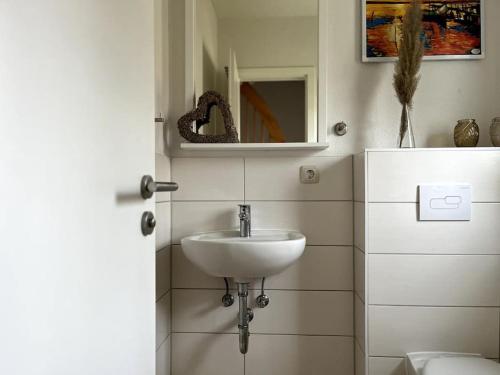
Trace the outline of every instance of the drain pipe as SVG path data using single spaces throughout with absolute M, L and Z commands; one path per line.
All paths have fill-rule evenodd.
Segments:
M 253 318 L 253 312 L 251 308 L 248 308 L 247 302 L 248 298 L 248 283 L 237 283 L 238 290 L 239 304 L 239 322 L 238 326 L 239 330 L 239 345 L 241 354 L 246 354 L 248 350 L 249 340 L 249 323 Z

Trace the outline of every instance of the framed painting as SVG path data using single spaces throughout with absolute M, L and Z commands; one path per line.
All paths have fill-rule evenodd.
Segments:
M 484 0 L 422 0 L 423 16 L 423 28 L 422 37 L 425 49 L 424 60 L 482 59 L 485 55 L 485 43 Z M 364 62 L 376 62 L 393 61 L 397 59 L 401 33 L 402 20 L 411 0 L 362 0 L 362 58 Z

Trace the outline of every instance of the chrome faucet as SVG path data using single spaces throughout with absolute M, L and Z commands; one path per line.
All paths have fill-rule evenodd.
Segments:
M 251 235 L 251 206 L 249 205 L 243 204 L 245 205 L 239 205 L 240 230 L 240 237 L 250 237 Z

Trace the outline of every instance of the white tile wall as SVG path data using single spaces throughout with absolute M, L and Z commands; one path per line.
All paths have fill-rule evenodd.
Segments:
M 172 287 L 176 288 L 219 289 L 226 288 L 223 279 L 210 276 L 203 272 L 191 263 L 185 256 L 180 245 L 172 245 Z
M 264 335 L 252 335 L 249 352 L 246 357 L 245 370 L 245 375 L 261 375 L 265 374 L 280 375 L 302 375 L 306 374 L 323 375 L 339 374 L 346 375 L 354 373 L 353 345 L 352 338 L 343 337 L 311 336 L 276 335 L 272 336 Z
M 238 307 L 236 303 L 228 309 L 221 306 L 224 284 L 223 280 L 207 276 L 190 264 L 183 255 L 180 246 L 174 245 L 172 251 L 172 283 L 173 375 L 248 374 L 302 374 L 306 371 L 313 374 L 352 375 L 354 371 L 353 334 L 354 320 L 353 281 L 353 247 L 352 157 L 343 157 L 251 158 L 174 158 L 172 162 L 172 177 L 180 186 L 179 192 L 172 194 L 172 243 L 179 244 L 182 237 L 191 233 L 239 227 L 238 204 L 245 202 L 252 205 L 252 228 L 285 228 L 298 230 L 306 234 L 308 246 L 300 261 L 282 273 L 266 279 L 266 292 L 271 298 L 270 305 L 263 310 L 253 306 L 258 290 L 250 290 L 250 303 L 254 308 L 255 317 L 250 326 L 252 334 L 245 367 L 238 347 L 237 322 Z M 316 185 L 301 185 L 299 178 L 300 165 L 316 165 L 320 171 L 320 183 Z M 261 286 L 257 283 L 250 286 L 257 289 Z
M 250 305 L 254 308 L 255 316 L 250 329 L 256 333 L 311 335 L 336 335 L 353 336 L 353 292 L 302 291 L 282 291 L 273 290 L 266 292 L 272 301 L 265 309 L 259 309 L 253 303 Z M 259 295 L 259 291 L 255 290 L 251 292 L 252 301 Z
M 274 201 L 287 200 L 341 200 L 352 201 L 352 179 L 346 178 L 352 174 L 352 157 L 348 156 L 340 157 L 279 158 L 245 158 L 245 192 L 247 200 L 270 200 Z M 320 175 L 320 184 L 301 184 L 299 171 L 301 166 L 316 166 Z
M 250 306 L 254 308 L 255 317 L 251 324 L 251 331 L 255 333 L 280 334 L 329 335 L 341 335 L 352 336 L 353 318 L 353 298 L 351 292 L 301 291 L 270 290 L 266 292 L 271 299 L 270 305 L 263 309 L 257 308 L 253 302 L 260 293 L 255 290 L 250 292 Z M 191 332 L 224 333 L 237 332 L 237 322 L 238 308 L 237 303 L 226 309 L 219 303 L 224 292 L 220 290 L 201 290 L 195 289 L 177 290 L 173 289 L 173 332 Z
M 365 354 L 357 342 L 356 341 L 354 346 L 355 362 L 355 375 L 365 375 L 366 371 L 365 358 Z
M 384 255 L 372 254 L 369 258 L 369 295 L 371 304 L 400 305 L 457 306 L 500 306 L 500 256 L 496 255 L 477 256 L 471 255 L 440 255 L 430 256 L 408 255 Z
M 368 327 L 369 354 L 373 356 L 405 356 L 407 352 L 426 351 L 446 351 L 472 353 L 480 353 L 491 358 L 497 357 L 499 350 L 499 308 L 441 307 L 387 306 L 369 306 Z
M 369 362 L 370 375 L 406 375 L 406 364 L 404 358 L 394 358 L 374 357 L 370 357 Z
M 156 253 L 156 300 L 157 300 L 169 291 L 171 287 L 171 252 L 169 246 L 164 249 Z
M 360 298 L 363 302 L 366 300 L 365 293 L 365 255 L 362 251 L 355 247 L 354 252 L 354 268 L 355 276 L 354 280 L 355 286 L 355 292 Z
M 239 349 L 238 335 L 229 334 L 212 334 L 172 333 L 172 375 L 244 375 L 244 356 L 240 354 Z
M 169 336 L 161 345 L 156 352 L 156 370 L 155 375 L 170 375 L 171 351 L 171 336 Z
M 255 228 L 267 229 L 282 228 L 292 229 L 301 231 L 306 237 L 308 245 L 342 245 L 344 246 L 353 244 L 353 211 L 352 202 L 315 202 L 295 201 L 279 202 L 247 201 L 252 207 L 252 222 Z
M 366 335 L 365 312 L 365 305 L 363 301 L 358 297 L 360 296 L 355 295 L 354 300 L 355 305 L 354 308 L 355 335 L 355 339 L 357 344 L 363 352 L 366 352 L 365 343 Z
M 155 216 L 157 224 L 155 228 L 156 244 L 156 249 L 159 250 L 163 249 L 171 244 L 171 202 L 162 202 L 160 203 L 156 203 L 156 209 Z
M 320 290 L 351 291 L 353 288 L 353 252 L 352 247 L 344 246 L 307 246 L 302 256 L 299 261 L 280 274 L 267 278 L 265 283 L 266 289 L 297 290 Z M 260 288 L 260 282 L 252 287 Z
M 496 149 L 486 150 L 427 150 L 376 152 L 369 152 L 368 180 L 375 183 L 369 183 L 369 202 L 417 202 L 417 185 L 424 183 L 455 183 L 466 182 L 473 185 L 473 202 L 500 202 L 500 170 L 498 166 L 500 162 L 500 153 Z
M 221 301 L 224 292 L 220 290 L 174 289 L 172 300 L 172 324 L 173 332 L 186 332 L 225 333 L 237 333 L 238 302 L 227 308 L 222 306 Z
M 181 187 L 178 191 L 172 193 L 172 199 L 176 201 L 181 200 L 233 200 L 240 201 L 244 199 L 244 162 L 242 158 L 174 158 L 172 161 L 172 177 Z
M 274 275 L 266 279 L 265 286 L 266 290 L 278 289 L 283 290 L 320 290 L 351 291 L 353 287 L 353 254 L 352 247 L 338 246 L 307 246 L 302 257 L 293 265 L 278 275 Z M 225 287 L 224 281 L 220 278 L 212 277 L 202 272 L 191 263 L 184 255 L 180 246 L 174 244 L 172 257 L 173 261 L 172 274 L 172 282 L 174 288 L 220 289 Z M 251 284 L 250 288 L 259 289 L 261 286 L 260 281 Z M 231 287 L 235 286 L 231 282 Z
M 368 193 L 367 216 L 363 222 L 363 204 L 355 203 L 355 245 L 366 252 L 355 249 L 355 293 L 367 286 L 365 300 L 370 303 L 365 310 L 361 300 L 355 299 L 356 337 L 361 336 L 362 315 L 369 319 L 364 332 L 368 337 L 369 375 L 404 375 L 404 357 L 408 351 L 451 351 L 480 353 L 491 358 L 499 357 L 500 307 L 500 233 L 496 228 L 500 220 L 500 174 L 498 167 L 500 152 L 492 150 L 421 150 L 367 151 L 364 163 L 361 155 L 354 158 L 355 200 L 360 201 L 365 186 L 362 169 L 368 168 L 366 185 Z M 445 183 L 460 182 L 473 184 L 472 220 L 468 222 L 418 222 L 417 188 L 420 183 Z M 356 352 L 362 356 L 362 347 Z
M 243 202 L 214 201 L 208 202 L 172 202 L 172 242 L 175 244 L 180 244 L 180 240 L 184 237 L 197 232 L 202 232 L 239 227 L 238 210 L 238 204 Z
M 365 250 L 365 203 L 361 202 L 355 202 L 354 205 L 354 245 L 359 249 L 363 251 Z
M 167 339 L 171 332 L 171 325 L 170 321 L 171 309 L 171 292 L 169 292 L 159 299 L 156 304 L 156 349 L 158 349 L 163 342 Z
M 465 222 L 453 222 L 449 221 L 437 222 L 423 222 L 417 221 L 417 205 L 412 203 L 371 203 L 368 210 L 369 214 L 367 231 L 370 239 L 369 253 L 401 253 L 464 254 L 500 254 L 500 232 L 497 227 L 500 220 L 500 203 L 477 203 L 472 205 L 472 220 Z

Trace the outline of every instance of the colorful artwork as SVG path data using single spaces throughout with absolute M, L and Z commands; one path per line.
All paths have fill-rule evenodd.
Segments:
M 482 41 L 484 33 L 483 10 L 483 0 L 422 0 L 424 30 L 422 37 L 425 47 L 425 59 L 476 59 L 484 57 L 484 46 Z M 410 2 L 409 0 L 363 0 L 363 61 L 390 61 L 397 58 L 403 17 Z

